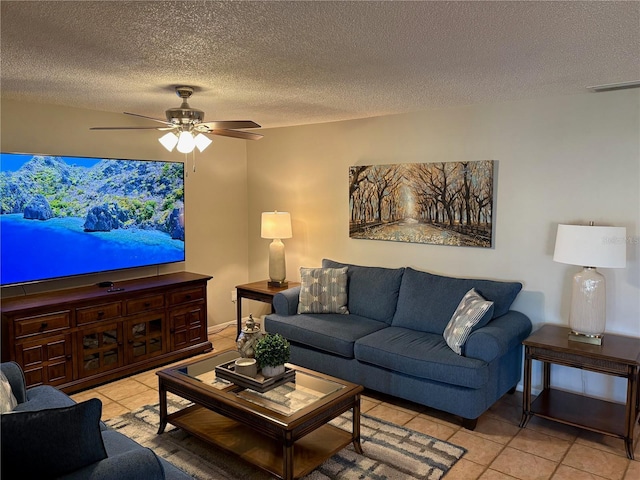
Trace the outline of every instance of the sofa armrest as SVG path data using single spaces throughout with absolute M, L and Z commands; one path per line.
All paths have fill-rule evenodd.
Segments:
M 131 450 L 109 457 L 63 476 L 59 478 L 67 480 L 137 480 L 141 479 L 150 480 L 165 480 L 164 470 L 160 461 L 156 455 L 150 449 L 141 447 Z
M 480 359 L 488 363 L 505 354 L 512 349 L 522 344 L 522 341 L 527 338 L 532 329 L 532 324 L 528 317 L 520 312 L 511 310 L 506 314 L 494 319 L 487 325 L 471 333 L 465 345 L 464 354 L 467 357 Z
M 283 291 L 276 294 L 273 299 L 273 306 L 276 314 L 285 316 L 297 314 L 298 302 L 299 302 L 300 286 L 297 286 Z
M 26 382 L 22 368 L 15 362 L 11 361 L 9 362 L 1 363 L 0 368 L 8 380 L 12 390 L 12 392 L 19 404 L 27 401 L 26 386 Z

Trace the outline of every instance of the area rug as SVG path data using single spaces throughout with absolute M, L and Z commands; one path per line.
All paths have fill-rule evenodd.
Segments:
M 364 455 L 356 453 L 351 444 L 336 454 L 304 478 L 306 480 L 347 479 L 395 480 L 406 479 L 427 480 L 443 478 L 449 470 L 467 451 L 463 448 L 406 428 L 401 427 L 367 415 L 361 414 L 361 442 Z M 164 434 L 156 435 L 159 421 L 159 407 L 156 403 L 104 422 L 109 426 L 141 444 L 150 448 L 157 454 L 199 480 L 265 480 L 273 477 L 243 461 L 235 458 L 168 424 Z M 330 422 L 335 426 L 351 431 L 351 413 L 348 412 Z M 185 406 L 170 399 L 168 403 L 170 413 Z

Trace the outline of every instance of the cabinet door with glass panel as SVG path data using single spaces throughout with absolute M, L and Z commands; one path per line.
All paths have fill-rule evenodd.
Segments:
M 153 313 L 146 313 L 124 322 L 124 326 L 126 333 L 126 347 L 127 363 L 132 363 L 144 360 L 165 353 L 167 350 L 165 330 L 165 316 L 164 311 L 160 311 Z
M 103 372 L 122 366 L 124 363 L 124 357 L 122 323 L 118 322 L 102 324 L 92 327 L 85 328 L 77 334 L 79 338 L 78 367 L 79 376 L 84 377 Z

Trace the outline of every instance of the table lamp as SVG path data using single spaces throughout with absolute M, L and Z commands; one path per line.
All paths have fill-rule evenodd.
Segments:
M 285 281 L 286 275 L 286 266 L 284 245 L 281 239 L 292 237 L 292 230 L 290 213 L 274 211 L 275 212 L 263 212 L 261 223 L 261 238 L 273 239 L 269 247 L 269 280 L 268 285 L 272 287 L 287 287 L 289 283 Z
M 606 295 L 605 278 L 595 268 L 624 268 L 626 264 L 626 227 L 593 226 L 593 221 L 590 226 L 580 225 L 558 225 L 553 261 L 562 263 L 583 266 L 583 270 L 577 273 L 573 278 L 569 325 L 571 329 L 568 339 L 601 346 L 606 324 Z

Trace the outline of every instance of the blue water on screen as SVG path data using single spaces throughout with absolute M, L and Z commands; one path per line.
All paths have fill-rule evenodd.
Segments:
M 103 271 L 129 268 L 157 264 L 184 261 L 185 256 L 184 241 L 174 240 L 168 234 L 154 230 L 128 229 L 119 229 L 108 232 L 84 232 L 82 218 L 55 218 L 45 221 L 24 219 L 22 214 L 0 215 L 0 246 L 2 262 L 0 266 L 0 279 L 2 284 L 9 284 Z

